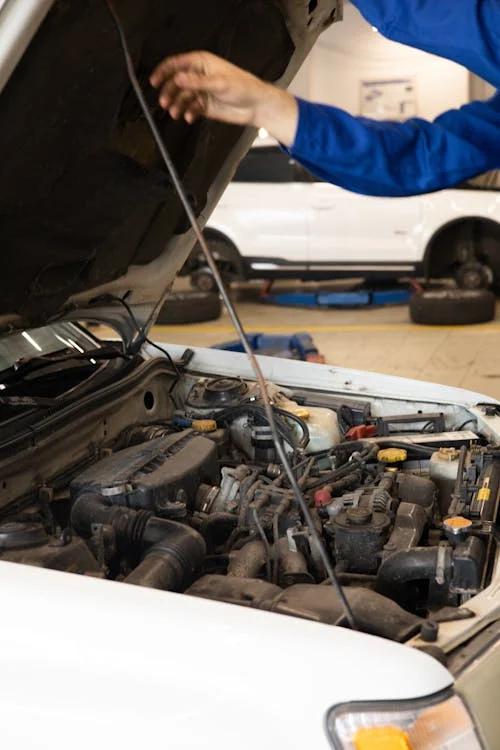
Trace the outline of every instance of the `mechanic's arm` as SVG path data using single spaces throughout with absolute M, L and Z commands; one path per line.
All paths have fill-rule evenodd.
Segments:
M 429 192 L 453 186 L 480 173 L 500 167 L 500 92 L 487 102 L 476 102 L 443 114 L 432 123 L 419 119 L 409 120 L 403 123 L 375 121 L 350 115 L 334 107 L 299 101 L 299 121 L 294 141 L 288 152 L 319 177 L 352 191 L 368 195 L 391 196 L 405 196 Z
M 351 0 L 369 22 L 388 38 L 455 61 L 463 65 L 491 83 L 496 87 L 500 87 L 500 0 Z
M 449 187 L 482 172 L 500 167 L 500 93 L 485 103 L 477 102 L 444 114 L 432 124 L 417 118 L 404 123 L 380 122 L 352 116 L 334 107 L 302 101 L 209 53 L 199 52 L 168 58 L 159 65 L 151 76 L 151 82 L 159 91 L 160 104 L 176 119 L 182 118 L 191 123 L 201 116 L 237 124 L 264 128 L 285 146 L 294 157 L 321 178 L 356 192 L 372 195 L 401 196 L 422 193 Z

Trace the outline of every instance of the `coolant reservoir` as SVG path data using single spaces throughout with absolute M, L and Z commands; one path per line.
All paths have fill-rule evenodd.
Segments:
M 441 448 L 432 454 L 430 461 L 430 477 L 434 482 L 438 489 L 440 510 L 442 515 L 446 515 L 451 501 L 451 497 L 458 474 L 459 458 L 460 454 L 458 450 L 454 448 Z
M 307 424 L 310 440 L 304 452 L 309 453 L 314 453 L 331 449 L 341 442 L 342 438 L 338 422 L 337 414 L 332 410 L 319 407 L 304 407 L 291 400 L 274 386 L 269 385 L 269 390 L 275 388 L 275 392 L 269 393 L 277 407 L 299 417 Z M 298 439 L 302 438 L 300 425 L 293 423 L 293 427 Z

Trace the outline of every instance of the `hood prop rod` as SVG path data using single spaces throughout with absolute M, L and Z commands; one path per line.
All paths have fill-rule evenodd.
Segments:
M 137 77 L 123 26 L 111 0 L 104 0 L 115 23 L 122 47 L 129 79 L 178 195 L 191 225 L 194 233 L 216 282 L 220 293 L 233 325 L 247 355 L 256 377 L 273 441 L 294 495 L 318 552 L 330 583 L 335 590 L 344 610 L 346 618 L 351 629 L 358 630 L 352 609 L 338 580 L 322 539 L 315 525 L 307 502 L 300 488 L 279 435 L 271 402 L 267 391 L 266 382 L 257 359 L 250 345 L 239 317 L 224 285 L 215 260 L 212 255 L 178 173 L 148 105 L 143 91 Z

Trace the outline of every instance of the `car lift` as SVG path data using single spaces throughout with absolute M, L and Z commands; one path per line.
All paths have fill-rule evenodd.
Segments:
M 316 309 L 364 307 L 371 306 L 399 305 L 408 303 L 412 293 L 411 289 L 400 286 L 375 288 L 371 289 L 365 288 L 360 288 L 352 290 L 324 291 L 319 292 L 313 291 L 297 291 L 283 292 L 271 294 L 272 282 L 267 282 L 264 286 L 260 298 L 261 303 L 283 306 L 312 308 Z

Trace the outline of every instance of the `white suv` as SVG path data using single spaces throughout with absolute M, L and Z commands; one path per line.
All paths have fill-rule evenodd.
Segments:
M 418 277 L 433 278 L 455 277 L 460 287 L 470 289 L 482 288 L 500 279 L 500 190 L 494 180 L 464 184 L 456 188 L 428 195 L 398 199 L 361 196 L 317 180 L 276 146 L 267 146 L 253 149 L 239 166 L 234 179 L 208 222 L 207 235 L 228 279 L 259 279 L 294 278 L 313 280 L 359 276 L 386 278 Z M 196 249 L 183 272 L 193 274 L 193 284 L 208 291 L 213 284 L 199 253 Z

